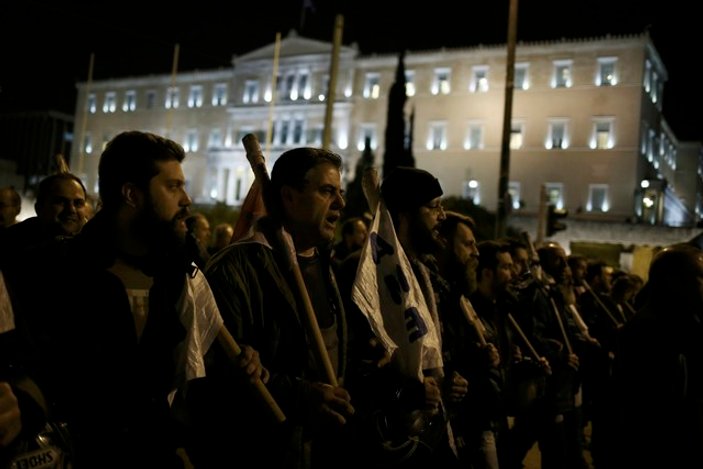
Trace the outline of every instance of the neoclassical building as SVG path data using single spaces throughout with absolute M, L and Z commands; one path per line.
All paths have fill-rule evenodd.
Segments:
M 611 222 L 693 227 L 703 214 L 703 160 L 700 142 L 680 142 L 662 116 L 667 70 L 647 33 L 638 35 L 517 44 L 511 125 L 509 190 L 512 196 L 512 216 L 531 218 L 539 212 L 541 188 L 545 187 L 548 201 L 569 211 L 569 219 L 585 223 Z M 97 165 L 103 144 L 122 130 L 135 129 L 153 131 L 179 141 L 188 153 L 184 166 L 190 193 L 197 203 L 241 204 L 253 179 L 240 139 L 249 132 L 256 133 L 263 143 L 269 131 L 272 142 L 264 147 L 269 166 L 287 148 L 322 145 L 333 44 L 302 37 L 292 32 L 280 42 L 276 81 L 273 77 L 275 43 L 234 58 L 231 67 L 216 70 L 184 71 L 171 75 L 133 77 L 78 83 L 72 168 L 81 174 L 90 190 L 97 190 Z M 437 175 L 446 194 L 469 198 L 493 212 L 497 207 L 507 56 L 506 46 L 480 46 L 464 48 L 405 52 L 406 118 L 413 112 L 413 152 L 417 165 Z M 399 55 L 361 55 L 354 46 L 339 48 L 331 130 L 331 148 L 344 156 L 346 178 L 350 178 L 367 138 L 371 141 L 378 165 L 382 164 L 388 96 L 398 65 Z

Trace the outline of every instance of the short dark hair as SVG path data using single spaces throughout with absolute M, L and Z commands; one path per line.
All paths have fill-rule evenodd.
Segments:
M 478 279 L 481 279 L 483 269 L 495 270 L 498 265 L 497 254 L 504 253 L 510 254 L 510 246 L 504 242 L 493 240 L 486 240 L 478 243 L 477 246 L 479 252 L 478 263 L 476 270 Z
M 37 189 L 37 196 L 35 205 L 39 207 L 43 206 L 46 202 L 56 183 L 63 181 L 74 181 L 79 184 L 83 191 L 85 197 L 87 198 L 87 191 L 81 179 L 77 176 L 71 173 L 57 173 L 48 176 L 41 180 Z
M 155 163 L 174 160 L 180 162 L 186 157 L 182 146 L 171 140 L 152 133 L 137 131 L 125 131 L 114 137 L 107 145 L 101 156 L 98 173 L 99 177 L 99 191 L 102 203 L 102 209 L 114 210 L 119 206 L 122 199 L 121 187 L 126 183 L 133 183 L 141 189 L 146 189 L 150 180 L 159 172 Z
M 499 239 L 498 241 L 502 242 L 508 245 L 509 251 L 511 255 L 515 255 L 518 249 L 523 249 L 529 251 L 529 247 L 527 243 L 523 240 L 512 236 L 507 236 Z
M 439 231 L 440 236 L 446 240 L 449 240 L 455 232 L 459 224 L 464 224 L 474 232 L 476 228 L 476 225 L 473 219 L 469 216 L 453 211 L 445 211 L 445 219 L 440 222 Z
M 305 177 L 309 170 L 321 164 L 331 164 L 339 170 L 342 165 L 342 159 L 340 155 L 328 150 L 310 147 L 298 147 L 285 152 L 275 161 L 271 174 L 271 190 L 266 199 L 267 210 L 271 213 L 278 215 L 282 214 L 281 189 L 285 186 L 290 186 L 298 190 L 302 190 L 308 182 Z

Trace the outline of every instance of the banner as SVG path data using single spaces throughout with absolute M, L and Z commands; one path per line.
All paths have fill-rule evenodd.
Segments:
M 381 199 L 378 205 L 367 241 L 363 248 L 352 291 L 352 299 L 369 321 L 373 331 L 389 353 L 393 354 L 393 360 L 405 376 L 416 377 L 419 381 L 423 380 L 423 369 L 442 368 L 441 347 L 437 330 L 411 265 L 396 235 L 390 214 Z

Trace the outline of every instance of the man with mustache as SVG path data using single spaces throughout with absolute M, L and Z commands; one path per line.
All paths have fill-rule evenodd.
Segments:
M 180 388 L 189 369 L 181 364 L 185 347 L 202 357 L 223 325 L 205 278 L 185 254 L 186 219 L 190 212 L 191 200 L 185 189 L 186 183 L 181 164 L 185 156 L 183 148 L 173 141 L 150 133 L 129 130 L 114 137 L 106 146 L 99 164 L 99 189 L 102 207 L 78 235 L 45 252 L 36 260 L 37 278 L 19 299 L 20 311 L 28 320 L 30 334 L 37 339 L 41 355 L 38 364 L 43 387 L 53 405 L 54 416 L 67 422 L 75 444 L 75 467 L 139 467 L 182 468 L 184 463 L 177 450 L 184 442 L 186 425 L 178 410 L 182 408 Z M 252 377 L 266 377 L 258 362 L 258 353 L 245 346 L 240 366 Z M 203 347 L 199 351 L 192 338 L 196 326 L 203 334 L 196 337 Z M 204 364 L 187 363 L 201 372 Z M 75 284 L 81 285 L 76 296 Z

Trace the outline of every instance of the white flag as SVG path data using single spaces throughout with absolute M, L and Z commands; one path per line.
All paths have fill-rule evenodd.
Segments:
M 176 352 L 177 368 L 177 374 L 174 386 L 176 388 L 186 381 L 205 376 L 205 369 L 204 356 L 212 345 L 224 323 L 209 285 L 203 274 L 198 268 L 193 276 L 187 275 L 182 295 L 177 304 L 181 322 L 186 330 L 186 337 L 178 346 Z M 168 397 L 171 402 L 176 393 L 175 388 Z
M 441 347 L 435 325 L 409 261 L 396 235 L 391 217 L 382 200 L 380 199 L 367 241 L 363 248 L 352 291 L 352 299 L 368 319 L 373 331 L 389 353 L 394 354 L 394 361 L 405 376 L 414 377 L 423 380 L 423 369 L 442 368 Z

